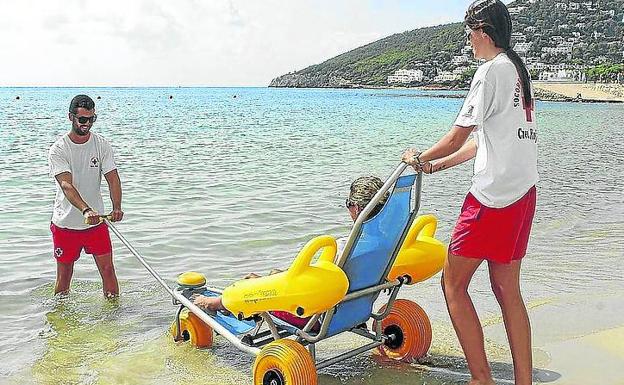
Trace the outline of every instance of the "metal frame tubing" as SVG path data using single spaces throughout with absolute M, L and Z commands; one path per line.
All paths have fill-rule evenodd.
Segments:
M 123 236 L 109 220 L 104 219 L 109 228 L 113 231 L 120 240 L 129 250 L 147 269 L 152 275 L 171 296 L 181 304 L 188 308 L 193 313 L 204 322 L 211 327 L 219 334 L 225 338 L 236 347 L 240 350 L 254 356 L 260 352 L 260 349 L 248 346 L 242 343 L 235 335 L 218 323 L 211 317 L 190 301 L 179 292 L 172 290 L 166 283 L 151 267 L 129 242 Z
M 349 235 L 344 250 L 335 264 L 342 269 L 357 237 L 360 233 L 362 224 L 384 195 L 388 191 L 393 187 L 398 179 L 403 173 L 407 167 L 407 163 L 401 162 L 368 204 L 363 211 L 359 214 Z M 335 311 L 335 307 L 329 311 L 327 311 L 323 320 L 319 334 L 311 337 L 308 333 L 313 324 L 311 321 L 307 324 L 305 328 L 297 333 L 298 338 L 314 343 L 325 337 L 328 328 Z M 411 212 L 407 227 L 402 234 L 398 244 L 402 244 L 415 217 L 419 211 L 420 205 L 422 182 L 422 172 L 418 172 L 416 180 L 416 190 L 414 198 L 414 207 Z M 368 288 L 347 295 L 341 302 L 353 299 L 392 287 L 399 286 L 404 282 L 398 279 L 397 280 Z M 386 278 L 400 250 L 398 247 L 394 250 L 390 261 L 383 275 Z
M 257 355 L 261 349 L 245 345 L 238 337 L 222 326 L 178 291 L 172 290 L 160 276 L 145 260 L 140 254 L 125 238 L 108 219 L 104 218 L 105 222 L 111 230 L 158 282 L 171 296 L 175 303 L 185 307 L 240 350 L 253 356 Z M 408 165 L 402 162 L 395 170 L 359 216 L 350 232 L 344 251 L 336 264 L 342 268 L 361 229 L 363 222 L 385 194 L 394 184 Z M 386 310 L 382 313 L 372 313 L 371 317 L 377 320 L 383 319 L 390 311 L 391 303 L 395 300 L 398 290 L 403 283 L 401 279 L 396 280 L 361 290 L 347 295 L 341 302 L 347 301 L 371 294 L 380 292 L 386 289 L 393 289 Z M 308 342 L 314 356 L 316 352 L 313 344 L 325 338 L 331 320 L 336 308 L 326 311 L 319 333 L 315 337 L 308 334 L 319 318 L 320 314 L 313 316 L 303 329 L 297 332 L 297 338 Z M 351 351 L 323 361 L 316 365 L 317 369 L 321 369 L 374 348 L 383 344 L 383 337 L 378 323 L 375 337 L 369 332 L 358 333 L 352 329 L 352 332 L 376 340 L 373 342 Z M 279 340 L 279 333 L 276 333 L 276 328 L 268 314 L 262 314 L 261 316 L 274 338 Z M 420 189 L 422 181 L 422 173 L 418 173 L 417 188 L 415 199 L 416 205 L 413 214 L 417 213 L 420 203 Z M 176 337 L 180 338 L 179 314 L 177 320 L 178 332 Z M 211 288 L 211 290 L 220 293 L 221 289 Z M 397 249 L 392 257 L 396 259 Z M 181 307 L 177 313 L 181 312 Z

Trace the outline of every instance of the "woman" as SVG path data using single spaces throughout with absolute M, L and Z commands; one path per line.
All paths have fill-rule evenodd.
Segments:
M 344 203 L 349 213 L 351 218 L 354 222 L 383 185 L 383 181 L 379 178 L 374 176 L 364 176 L 356 179 L 351 183 L 349 196 Z M 209 312 L 224 311 L 228 311 L 223 304 L 220 296 L 211 297 L 203 295 L 195 295 L 193 298 L 194 304 Z M 295 326 L 302 328 L 306 325 L 309 318 L 300 318 L 283 311 L 274 311 L 273 315 Z M 388 197 L 387 192 L 371 212 L 368 218 L 371 218 L 381 211 Z M 340 255 L 346 245 L 347 237 L 336 239 L 338 248 L 336 255 L 336 260 Z M 244 279 L 260 278 L 259 274 L 251 273 L 244 277 Z M 272 269 L 269 275 L 280 273 L 282 270 L 276 269 Z
M 442 286 L 450 316 L 467 361 L 472 377 L 470 384 L 494 384 L 485 352 L 482 327 L 468 292 L 468 286 L 475 271 L 484 260 L 488 263 L 491 286 L 501 308 L 513 359 L 516 385 L 532 384 L 531 329 L 519 284 L 521 260 L 525 254 L 535 209 L 537 173 L 537 134 L 529 74 L 521 59 L 510 47 L 511 20 L 506 6 L 499 0 L 480 0 L 472 3 L 465 16 L 466 31 L 469 36 L 475 58 L 486 60 L 475 73 L 469 93 L 451 130 L 432 147 L 422 152 L 411 149 L 403 153 L 402 160 L 428 175 L 475 158 L 473 180 L 452 235 L 442 280 Z

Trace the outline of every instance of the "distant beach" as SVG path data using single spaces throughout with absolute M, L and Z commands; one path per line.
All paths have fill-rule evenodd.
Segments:
M 535 81 L 533 83 L 535 95 L 537 100 L 546 101 L 569 102 L 600 103 L 624 103 L 624 84 L 604 83 L 575 83 Z M 355 85 L 344 88 L 363 89 L 417 90 L 428 91 L 425 97 L 444 98 L 462 98 L 466 95 L 460 92 L 463 91 L 467 92 L 469 88 L 459 87 L 452 87 L 436 84 L 417 86 L 412 87 L 408 86 L 377 86 Z M 419 93 L 405 96 L 420 97 Z M 434 92 L 439 90 L 441 93 Z
M 536 96 L 543 100 L 579 101 L 580 102 L 603 102 L 620 103 L 624 102 L 624 84 L 594 83 L 572 83 L 550 82 L 543 82 L 535 81 L 533 83 L 536 90 Z

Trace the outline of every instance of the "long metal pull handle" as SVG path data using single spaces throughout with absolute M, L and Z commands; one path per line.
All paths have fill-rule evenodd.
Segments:
M 108 218 L 103 218 L 104 221 L 110 229 L 128 249 L 141 263 L 171 296 L 175 297 L 174 292 L 162 278 L 152 268 L 144 259 L 139 253 L 125 238 L 119 231 L 111 222 Z
M 258 348 L 251 347 L 244 344 L 233 334 L 225 328 L 179 292 L 172 290 L 156 271 L 154 271 L 151 267 L 139 253 L 125 238 L 113 224 L 108 219 L 104 219 L 105 223 L 128 249 L 141 263 L 171 296 L 194 313 L 198 317 L 204 322 L 212 327 L 216 332 L 224 337 L 239 349 L 251 355 L 255 355 L 259 352 Z

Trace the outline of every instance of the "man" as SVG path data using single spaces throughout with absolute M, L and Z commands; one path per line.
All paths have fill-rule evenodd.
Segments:
M 55 294 L 69 292 L 74 263 L 79 259 L 82 249 L 93 255 L 103 282 L 104 295 L 108 298 L 117 297 L 119 290 L 112 258 L 112 245 L 106 224 L 102 223 L 101 214 L 105 211 L 100 189 L 102 174 L 108 183 L 113 210 L 109 214 L 112 221 L 121 221 L 124 214 L 121 207 L 122 193 L 121 184 L 114 160 L 112 147 L 106 139 L 90 130 L 97 118 L 94 101 L 87 95 L 77 95 L 71 100 L 68 117 L 72 124 L 71 130 L 56 141 L 51 147 L 49 153 L 49 173 L 57 181 L 57 191 L 50 228 L 52 235 L 57 268 Z
M 355 221 L 360 214 L 378 191 L 383 186 L 383 182 L 377 177 L 369 176 L 357 178 L 351 185 L 349 197 L 346 200 L 345 204 L 353 221 Z M 193 297 L 194 304 L 210 312 L 221 311 L 228 311 L 223 305 L 220 297 L 210 297 L 201 295 L 197 295 Z M 285 312 L 277 311 L 272 313 L 277 317 L 298 327 L 304 327 L 309 318 L 300 318 Z M 387 198 L 388 194 L 385 195 L 369 215 L 369 218 L 375 216 L 382 208 Z M 347 237 L 337 239 L 338 250 L 335 258 L 338 259 L 346 244 Z M 261 277 L 254 273 L 250 273 L 244 279 L 256 278 Z M 269 275 L 281 272 L 279 269 L 272 269 Z

